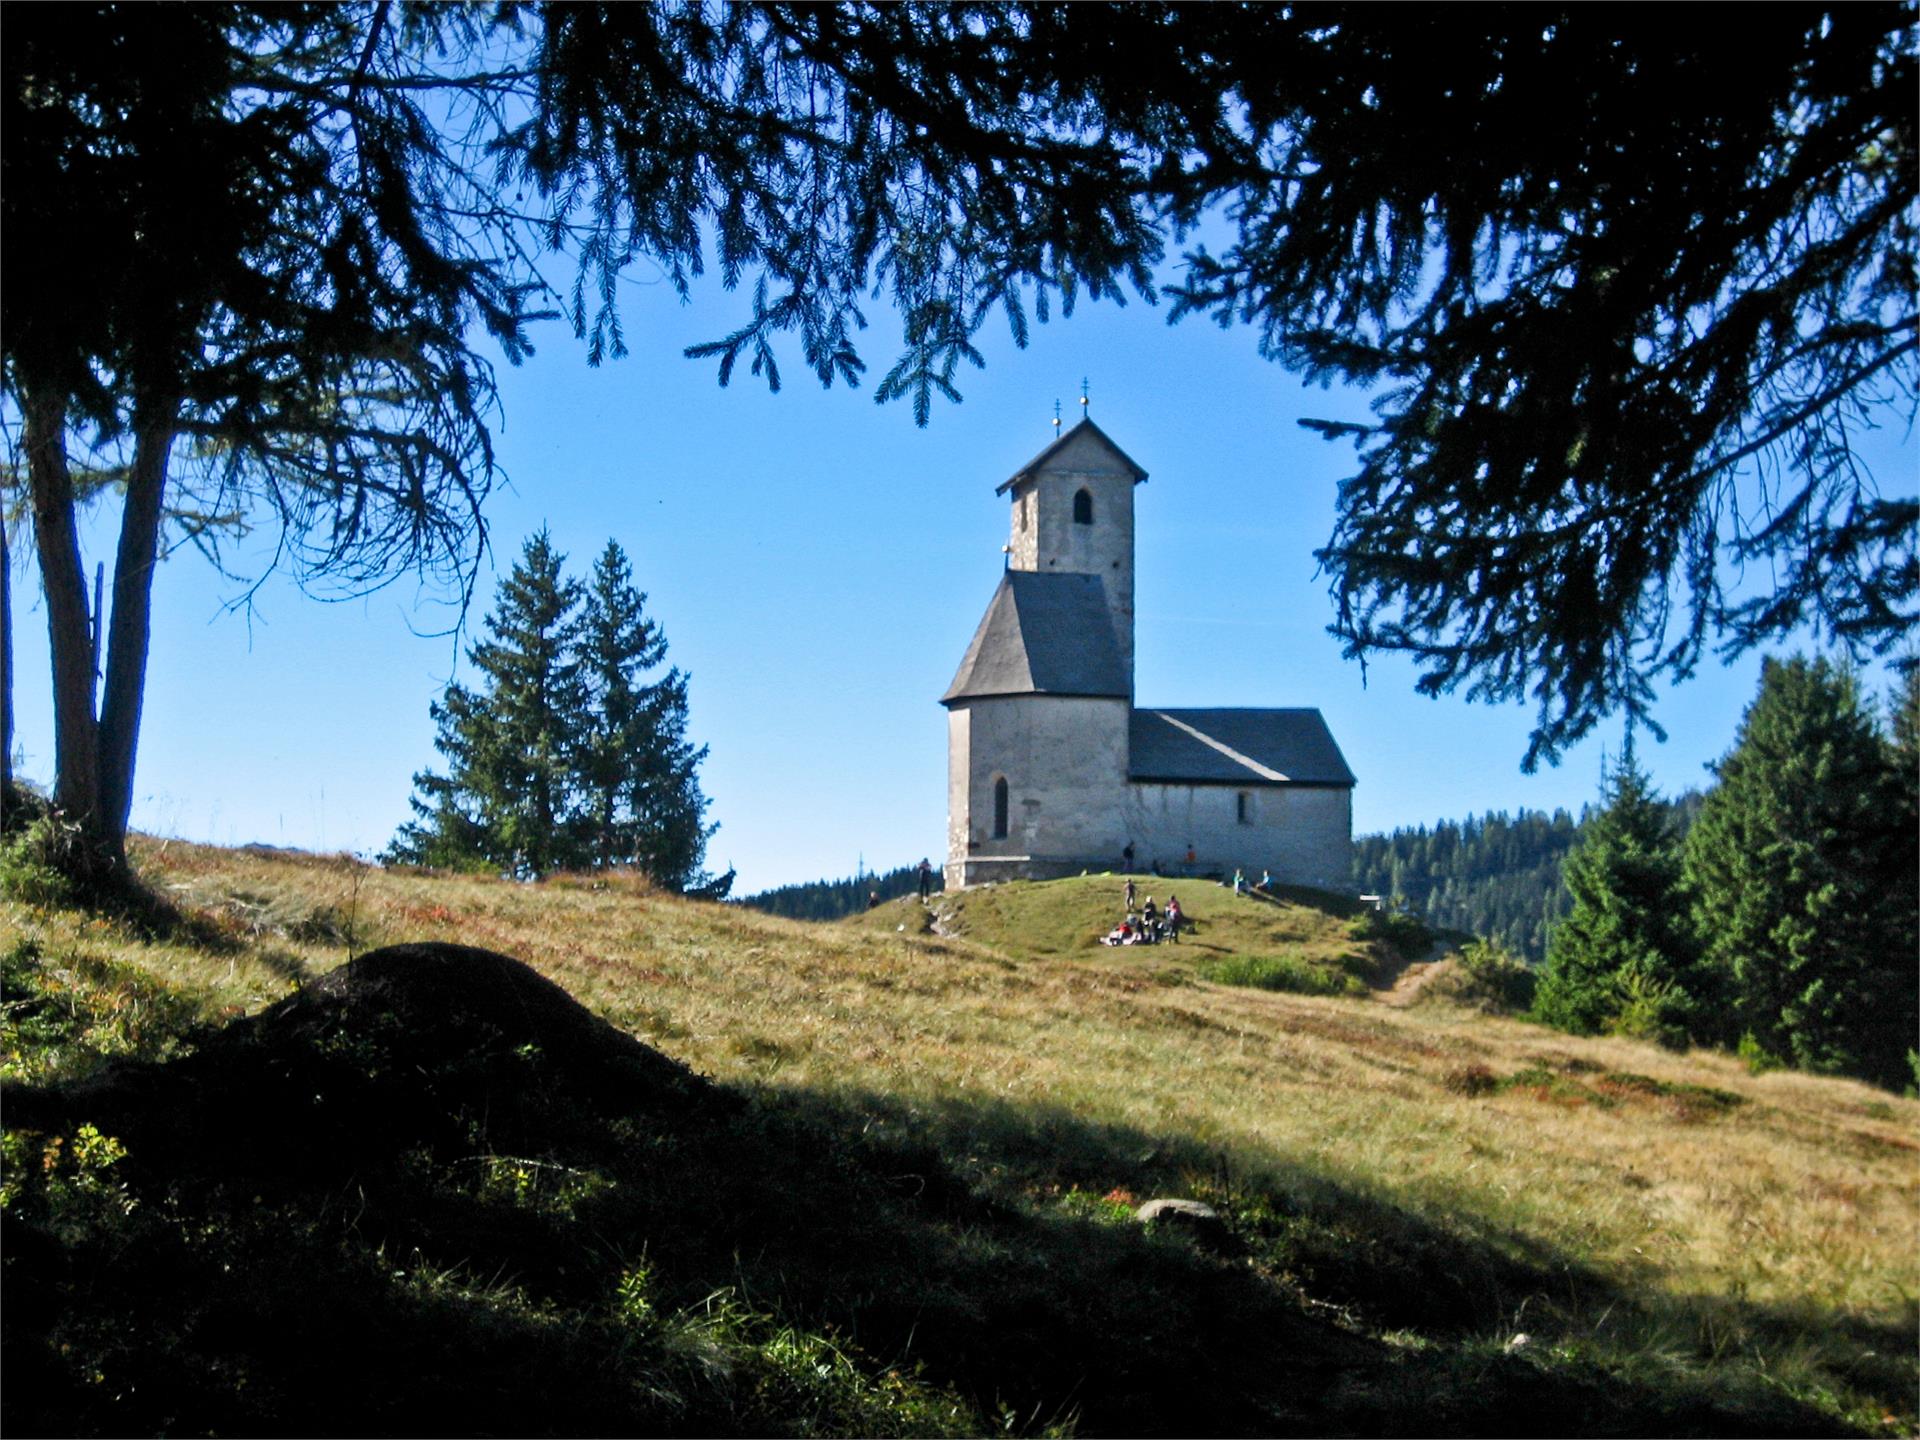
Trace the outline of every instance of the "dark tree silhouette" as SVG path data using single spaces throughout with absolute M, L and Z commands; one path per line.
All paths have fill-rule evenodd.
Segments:
M 4 347 L 6 393 L 18 406 L 40 575 L 47 594 L 56 719 L 56 802 L 82 835 L 69 860 L 76 872 L 113 876 L 122 866 L 147 659 L 152 580 L 167 517 L 216 554 L 222 530 L 264 521 L 279 528 L 279 555 L 303 580 L 360 592 L 415 569 L 466 581 L 483 541 L 479 506 L 495 476 L 484 415 L 493 394 L 487 367 L 466 343 L 471 324 L 484 322 L 511 357 L 525 353 L 523 297 L 489 249 L 500 227 L 457 225 L 459 178 L 412 96 L 382 83 L 397 63 L 461 24 L 450 12 L 388 23 L 388 7 L 78 6 L 10 14 L 5 52 Z M 90 613 L 74 518 L 110 481 L 123 495 L 109 618 Z M 91 631 L 104 628 L 104 689 L 96 701 Z
M 1425 666 L 1420 688 L 1539 705 L 1526 767 L 1555 756 L 1616 707 L 1647 726 L 1653 677 L 1687 677 L 1710 645 L 1741 651 L 1810 623 L 1845 645 L 1883 654 L 1914 626 L 1920 510 L 1907 477 L 1882 494 L 1855 447 L 1861 432 L 1916 400 L 1916 8 L 1906 4 L 1769 6 L 1742 17 L 1738 65 L 1728 65 L 1725 33 L 1649 10 L 1495 5 L 1463 15 L 1349 6 L 1276 7 L 1258 18 L 1267 35 L 1224 61 L 1225 84 L 1247 104 L 1245 149 L 1180 216 L 1224 204 L 1235 234 L 1220 254 L 1197 252 L 1175 308 L 1255 325 L 1264 352 L 1312 378 L 1376 385 L 1376 423 L 1321 427 L 1359 441 L 1361 470 L 1342 487 L 1335 533 L 1321 554 L 1350 656 L 1403 650 Z
M 1647 725 L 1653 679 L 1688 675 L 1711 644 L 1740 650 L 1812 622 L 1858 652 L 1884 651 L 1913 627 L 1920 503 L 1879 493 L 1854 447 L 1858 429 L 1916 394 L 1914 4 L 1778 5 L 1743 16 L 1738 66 L 1719 33 L 1621 9 L 1492 7 L 1464 17 L 1346 6 L 587 4 L 446 8 L 358 4 L 19 7 L 9 13 L 4 102 L 4 381 L 18 418 L 54 655 L 59 802 L 118 867 L 137 741 L 152 568 L 168 516 L 216 552 L 226 523 L 279 526 L 283 557 L 316 588 L 363 589 L 419 568 L 470 588 L 492 472 L 489 371 L 466 337 L 485 329 L 515 361 L 537 316 L 564 313 L 595 361 L 625 350 L 614 282 L 644 260 L 685 290 L 709 263 L 752 298 L 739 326 L 691 352 L 780 385 L 783 335 L 822 384 L 858 383 L 867 306 L 894 306 L 904 342 L 874 396 L 910 399 L 923 424 L 998 315 L 1015 336 L 1086 298 L 1152 297 L 1167 239 L 1218 216 L 1229 243 L 1188 253 L 1172 310 L 1254 325 L 1263 352 L 1315 378 L 1376 386 L 1378 424 L 1323 427 L 1361 444 L 1323 560 L 1350 655 L 1405 649 L 1425 663 L 1422 687 L 1540 706 L 1527 764 L 1553 756 L 1618 707 Z M 102 703 L 95 708 L 87 600 L 72 515 L 104 478 L 125 487 Z M 578 263 L 570 295 L 550 294 L 535 261 L 551 246 Z

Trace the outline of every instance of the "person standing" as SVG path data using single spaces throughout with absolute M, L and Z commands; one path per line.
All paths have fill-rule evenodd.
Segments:
M 919 897 L 923 903 L 927 900 L 930 894 L 932 882 L 932 869 L 928 857 L 923 857 L 918 866 L 918 881 Z
M 1124 896 L 1126 913 L 1132 913 L 1135 908 L 1136 887 L 1134 879 L 1130 877 L 1126 880 Z

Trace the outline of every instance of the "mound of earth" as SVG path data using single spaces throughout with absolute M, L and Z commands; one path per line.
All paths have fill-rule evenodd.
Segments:
M 414 943 L 374 950 L 325 975 L 300 993 L 238 1026 L 254 1044 L 323 1043 L 338 1033 L 375 1035 L 399 1027 L 412 1060 L 429 1062 L 453 1060 L 468 1045 L 519 1050 L 530 1045 L 549 1058 L 556 1072 L 589 1093 L 618 1105 L 627 1086 L 652 1094 L 666 1089 L 686 1098 L 707 1088 L 691 1071 L 594 1015 L 559 986 L 517 959 L 483 949 L 442 943 Z
M 8 1125 L 52 1131 L 87 1121 L 125 1141 L 134 1156 L 168 1157 L 168 1172 L 291 1176 L 360 1168 L 417 1147 L 547 1144 L 556 1125 L 591 1126 L 622 1115 L 664 1122 L 729 1100 L 682 1065 L 608 1024 L 521 961 L 479 948 L 422 942 L 375 950 L 337 969 L 283 1002 L 201 1038 L 191 1053 L 163 1064 L 119 1064 L 75 1085 L 9 1091 Z

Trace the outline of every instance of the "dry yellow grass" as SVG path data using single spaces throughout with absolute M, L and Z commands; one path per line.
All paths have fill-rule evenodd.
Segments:
M 1197 982 L 1174 946 L 1014 958 L 980 941 L 931 935 L 917 901 L 897 902 L 847 925 L 813 925 L 655 894 L 638 882 L 561 879 L 539 885 L 373 870 L 343 858 L 269 855 L 146 842 L 138 861 L 155 886 L 214 918 L 227 943 L 143 943 L 105 924 L 10 906 L 0 925 L 38 938 L 46 955 L 88 953 L 132 962 L 221 1006 L 255 1009 L 360 948 L 421 938 L 481 945 L 525 959 L 613 1022 L 717 1079 L 872 1104 L 943 1134 L 948 1154 L 967 1163 L 965 1126 L 1017 1114 L 1042 1132 L 1055 1120 L 1135 1134 L 1148 1146 L 1215 1155 L 1223 1172 L 1257 1170 L 1275 1186 L 1375 1199 L 1513 1254 L 1573 1263 L 1671 1304 L 1678 1346 L 1710 1344 L 1716 1304 L 1732 1301 L 1817 1328 L 1823 1317 L 1914 1329 L 1920 1271 L 1920 1104 L 1847 1081 L 1783 1073 L 1754 1076 L 1725 1054 L 1674 1054 L 1618 1038 L 1586 1040 L 1466 1012 L 1228 989 Z

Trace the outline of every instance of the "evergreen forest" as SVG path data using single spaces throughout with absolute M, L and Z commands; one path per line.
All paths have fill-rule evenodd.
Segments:
M 1532 1009 L 1534 1018 L 1572 1033 L 1609 1033 L 1654 1040 L 1676 1048 L 1707 1044 L 1735 1049 L 1755 1069 L 1781 1067 L 1854 1076 L 1896 1089 L 1920 1082 L 1920 1007 L 1914 968 L 1920 904 L 1920 670 L 1906 669 L 1881 714 L 1850 666 L 1797 656 L 1764 661 L 1759 689 L 1684 836 L 1671 822 L 1629 745 L 1603 778 L 1602 801 L 1562 867 L 1568 913 L 1552 930 Z
M 1566 811 L 1497 811 L 1356 838 L 1353 846 L 1354 882 L 1361 893 L 1377 895 L 1439 930 L 1463 931 L 1496 943 L 1537 965 L 1545 960 L 1549 930 L 1568 912 L 1569 898 L 1561 877 L 1561 866 L 1592 820 L 1590 807 L 1577 820 Z M 1684 835 L 1698 812 L 1702 796 L 1690 790 L 1662 804 L 1672 831 Z
M 772 914 L 803 920 L 833 920 L 867 908 L 871 896 L 877 895 L 882 902 L 918 893 L 918 865 L 905 865 L 883 873 L 860 873 L 838 880 L 823 879 L 780 886 L 742 898 L 738 903 Z M 941 869 L 934 867 L 932 887 L 937 893 L 945 888 Z

